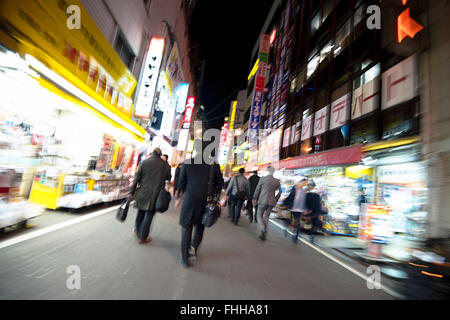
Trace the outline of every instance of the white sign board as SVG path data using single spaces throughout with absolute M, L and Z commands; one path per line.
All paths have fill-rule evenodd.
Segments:
M 399 63 L 382 74 L 382 110 L 384 110 L 413 98 L 418 95 L 418 60 L 417 53 Z
M 330 130 L 340 127 L 346 124 L 348 120 L 348 116 L 350 104 L 350 93 L 349 93 L 334 101 L 331 105 L 331 113 L 330 126 Z
M 303 141 L 311 137 L 312 135 L 312 128 L 313 130 L 312 123 L 313 125 L 312 121 L 313 115 L 311 115 L 309 116 L 303 120 L 301 135 L 301 141 Z
M 380 77 L 376 77 L 376 78 L 353 91 L 353 100 L 352 105 L 351 120 L 356 119 L 364 115 L 375 111 L 378 106 L 379 102 L 380 94 Z
M 327 131 L 328 130 L 329 116 L 329 105 L 328 105 L 315 113 L 314 130 L 314 136 L 319 135 Z
M 140 118 L 149 119 L 156 87 L 157 80 L 159 73 L 165 42 L 164 38 L 153 37 L 151 40 L 145 63 L 144 64 L 144 69 L 136 103 L 134 115 Z
M 181 129 L 179 135 L 178 139 L 177 150 L 181 151 L 185 151 L 189 137 L 189 129 Z

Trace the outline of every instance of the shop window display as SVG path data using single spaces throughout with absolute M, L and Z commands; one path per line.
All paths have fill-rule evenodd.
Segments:
M 292 187 L 303 177 L 314 180 L 317 185 L 317 189 L 322 199 L 323 204 L 323 208 L 326 213 L 322 218 L 325 231 L 331 234 L 354 236 L 358 236 L 359 226 L 360 204 L 360 191 L 362 188 L 367 199 L 373 198 L 374 189 L 374 185 L 372 181 L 372 172 L 367 168 L 359 166 L 351 167 L 325 167 L 280 171 L 279 176 L 282 187 L 282 194 L 279 204 L 287 197 Z M 283 209 L 279 205 L 279 217 L 284 218 L 290 218 L 290 213 Z
M 15 210 L 32 212 L 33 203 L 38 204 L 37 208 L 42 212 L 42 207 L 54 209 L 61 207 L 77 208 L 95 203 L 106 202 L 123 198 L 133 172 L 128 158 L 133 157 L 133 149 L 137 149 L 140 144 L 131 134 L 100 119 L 76 104 L 60 96 L 57 89 L 44 88 L 39 81 L 39 76 L 25 65 L 20 64 L 21 58 L 14 55 L 13 59 L 20 67 L 12 69 L 2 68 L 0 75 L 0 84 L 4 90 L 0 107 L 0 168 L 10 168 L 20 175 L 14 186 L 4 186 L 7 191 L 2 199 L 1 222 L 7 217 L 6 212 L 12 212 L 6 206 L 23 202 L 25 210 Z M 109 152 L 102 166 L 97 162 L 101 157 L 103 138 L 106 133 L 112 137 Z M 100 185 L 96 187 L 96 183 L 102 181 Z

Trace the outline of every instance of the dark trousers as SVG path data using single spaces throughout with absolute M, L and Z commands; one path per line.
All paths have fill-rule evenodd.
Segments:
M 252 201 L 252 197 L 250 197 L 250 198 L 247 202 L 247 205 L 248 215 L 251 222 L 257 222 L 257 216 L 256 207 L 253 206 Z
M 149 211 L 141 210 L 139 209 L 137 213 L 135 224 L 135 226 L 139 240 L 145 240 L 147 239 L 150 232 L 150 229 L 153 218 L 155 212 L 153 211 Z
M 201 223 L 195 226 L 195 232 L 193 240 L 192 238 L 192 234 L 194 226 L 195 225 L 191 222 L 187 227 L 183 227 L 182 230 L 182 238 L 181 247 L 182 259 L 184 263 L 187 263 L 188 259 L 189 249 L 191 246 L 197 251 L 198 248 L 201 243 L 202 240 L 205 227 Z
M 238 199 L 233 195 L 230 196 L 230 201 L 229 208 L 230 212 L 231 220 L 234 224 L 238 224 L 239 219 L 240 217 L 240 213 L 242 209 L 244 201 L 245 200 L 240 200 Z
M 301 212 L 293 212 L 292 210 L 291 215 L 291 219 L 294 218 L 296 219 L 296 234 L 295 239 L 296 241 L 298 237 L 300 232 L 301 227 L 300 223 L 300 219 L 302 214 Z

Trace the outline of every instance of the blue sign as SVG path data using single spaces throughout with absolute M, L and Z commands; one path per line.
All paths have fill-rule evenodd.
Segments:
M 257 140 L 261 111 L 263 92 L 255 91 L 254 90 L 254 94 L 252 103 L 248 133 L 248 140 L 251 150 L 256 149 L 258 140 Z

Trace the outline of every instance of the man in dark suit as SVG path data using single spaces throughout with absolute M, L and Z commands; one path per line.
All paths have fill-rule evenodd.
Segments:
M 266 237 L 269 219 L 272 210 L 276 205 L 281 195 L 281 188 L 279 179 L 274 178 L 273 175 L 275 170 L 272 166 L 267 167 L 268 175 L 260 179 L 255 191 L 253 198 L 253 206 L 257 206 L 258 222 L 260 233 L 259 239 L 265 242 Z
M 254 194 L 254 193 L 259 182 L 260 178 L 257 171 L 253 171 L 253 175 L 248 179 L 249 183 L 249 198 L 247 202 L 248 215 L 250 222 L 254 222 L 257 223 L 257 215 L 255 211 L 254 213 L 254 209 L 256 209 L 253 205 L 252 201 Z
M 138 210 L 135 225 L 135 231 L 141 243 L 146 243 L 152 240 L 148 237 L 155 210 L 156 201 L 160 192 L 163 187 L 168 174 L 166 166 L 161 158 L 161 151 L 159 148 L 155 148 L 152 153 L 151 157 L 143 161 L 139 166 L 134 179 L 130 192 L 130 197 L 135 199 L 135 206 Z
M 168 160 L 169 156 L 167 154 L 163 154 L 161 158 L 164 162 L 166 167 L 166 169 L 168 173 L 166 177 L 166 181 L 168 181 L 170 182 L 172 177 L 170 163 L 169 165 Z
M 321 198 L 316 189 L 316 183 L 312 180 L 308 182 L 307 189 L 308 191 L 305 196 L 305 210 L 306 208 L 305 216 L 311 219 L 312 226 L 310 230 L 310 242 L 314 243 L 313 233 L 316 228 L 321 228 L 321 222 L 319 218 L 321 211 L 322 207 L 321 202 Z
M 178 197 L 178 186 L 179 176 L 181 169 L 182 165 L 183 164 L 179 163 L 175 171 L 174 180 L 174 196 L 177 197 Z
M 178 184 L 180 198 L 175 205 L 178 209 L 182 200 L 182 207 L 180 217 L 180 224 L 182 227 L 182 242 L 181 246 L 182 260 L 183 267 L 189 267 L 188 259 L 190 255 L 196 257 L 198 249 L 203 237 L 204 229 L 205 228 L 201 221 L 207 202 L 210 170 L 210 166 L 203 157 L 202 149 L 206 148 L 207 144 L 197 139 L 194 144 L 195 154 L 194 159 L 189 159 L 184 162 L 181 169 Z M 213 183 L 212 190 L 214 190 L 214 196 L 220 195 L 223 184 L 223 179 L 219 164 L 213 163 Z M 192 238 L 193 226 L 195 226 L 195 232 L 193 240 Z

